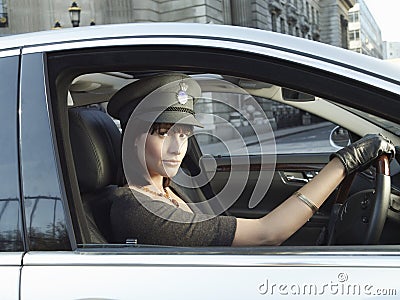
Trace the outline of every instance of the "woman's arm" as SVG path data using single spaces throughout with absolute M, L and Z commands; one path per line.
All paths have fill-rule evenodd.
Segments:
M 302 201 L 299 196 L 293 195 L 267 215 L 259 219 L 237 219 L 237 226 L 232 246 L 269 245 L 279 245 L 306 223 L 313 213 L 312 206 L 315 205 L 318 209 L 343 179 L 347 175 L 367 167 L 381 155 L 385 153 L 393 157 L 396 151 L 393 144 L 386 138 L 381 135 L 366 135 L 366 136 L 332 155 L 332 159 L 313 180 L 302 187 L 298 192 L 300 193 L 313 204 L 306 204 L 307 201 Z
M 306 223 L 313 213 L 310 207 L 303 202 L 296 196 L 293 195 L 267 215 L 259 219 L 249 219 L 237 218 L 237 226 L 232 246 L 259 245 L 279 245 Z M 343 179 L 345 175 L 345 168 L 338 158 L 333 158 L 321 171 L 313 180 L 302 187 L 299 192 L 309 199 L 319 208 L 336 187 Z

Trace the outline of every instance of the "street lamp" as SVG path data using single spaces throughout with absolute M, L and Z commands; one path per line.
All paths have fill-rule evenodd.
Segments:
M 70 18 L 71 22 L 73 27 L 79 27 L 80 19 L 81 8 L 78 5 L 74 0 L 71 5 L 68 10 L 69 10 Z

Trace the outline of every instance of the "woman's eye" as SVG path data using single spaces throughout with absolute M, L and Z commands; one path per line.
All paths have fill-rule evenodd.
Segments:
M 159 131 L 159 135 L 162 137 L 167 137 L 168 135 L 168 131 Z

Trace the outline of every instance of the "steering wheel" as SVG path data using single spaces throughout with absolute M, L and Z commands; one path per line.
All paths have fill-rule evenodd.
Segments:
M 390 202 L 391 188 L 391 182 L 389 164 L 389 158 L 385 155 L 380 156 L 375 164 L 376 171 L 375 180 L 375 189 L 369 189 L 358 192 L 347 198 L 348 192 L 354 176 L 351 175 L 346 177 L 339 189 L 337 198 L 332 211 L 329 229 L 328 245 L 333 244 L 337 244 L 341 245 L 348 244 L 378 244 L 385 223 Z

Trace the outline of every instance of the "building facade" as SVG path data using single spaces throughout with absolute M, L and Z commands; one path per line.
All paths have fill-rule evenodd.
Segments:
M 400 42 L 390 42 L 386 41 L 384 42 L 383 43 L 383 58 L 386 59 L 400 59 Z
M 6 2 L 4 0 L 0 0 L 0 28 L 8 28 L 8 12 Z
M 365 3 L 363 0 L 358 0 L 354 7 L 349 10 L 349 41 L 350 39 L 349 49 L 357 52 L 383 59 L 383 46 L 380 28 L 379 27 L 376 22 Z
M 348 37 L 348 13 L 349 9 L 355 5 L 355 0 L 320 0 L 321 18 L 321 41 L 332 45 L 348 49 L 349 40 Z
M 348 11 L 354 4 L 356 0 L 81 0 L 77 3 L 81 8 L 81 19 L 80 26 L 85 26 L 93 22 L 100 24 L 141 22 L 187 22 L 225 24 L 250 27 L 274 31 L 319 41 L 341 47 L 347 48 L 348 42 L 347 28 L 348 20 Z M 58 21 L 62 27 L 71 27 L 68 11 L 72 1 L 58 0 L 43 0 L 39 1 L 27 0 L 0 0 L 0 35 L 13 34 L 34 31 L 49 30 Z

